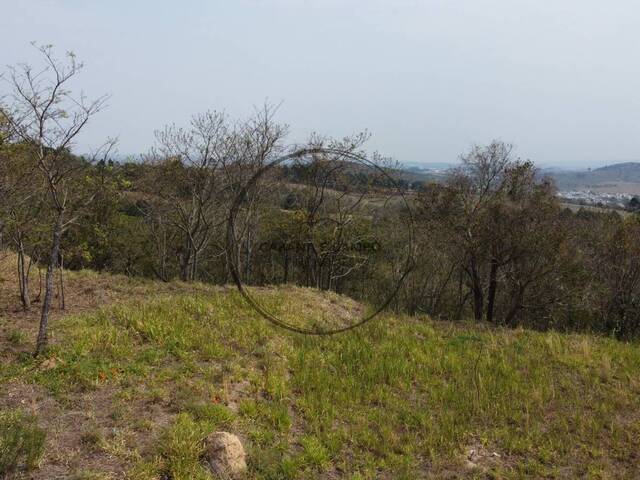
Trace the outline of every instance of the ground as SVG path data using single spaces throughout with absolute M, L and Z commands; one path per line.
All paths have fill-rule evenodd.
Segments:
M 223 430 L 239 435 L 248 453 L 248 479 L 336 478 L 640 478 L 640 345 L 594 336 L 498 329 L 481 324 L 436 322 L 426 318 L 385 314 L 359 330 L 332 337 L 306 337 L 273 328 L 252 311 L 232 288 L 175 282 L 163 283 L 90 272 L 69 272 L 66 276 L 66 312 L 55 310 L 51 323 L 51 347 L 41 359 L 31 358 L 38 318 L 38 302 L 30 312 L 20 312 L 11 264 L 0 270 L 0 409 L 33 412 L 47 435 L 44 455 L 37 469 L 13 471 L 8 478 L 25 479 L 172 479 L 211 478 L 201 462 L 202 440 L 210 431 Z M 297 323 L 346 324 L 361 315 L 366 308 L 343 296 L 289 286 L 256 290 L 255 295 L 273 311 Z

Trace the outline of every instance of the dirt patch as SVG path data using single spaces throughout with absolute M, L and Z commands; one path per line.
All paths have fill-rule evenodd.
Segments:
M 474 442 L 465 448 L 463 463 L 465 468 L 470 471 L 488 472 L 503 464 L 504 462 L 503 456 L 499 453 L 485 447 L 479 442 Z
M 50 316 L 50 327 L 63 316 L 93 311 L 106 306 L 132 301 L 181 293 L 202 294 L 211 293 L 221 288 L 197 283 L 173 282 L 169 283 L 155 282 L 149 279 L 135 278 L 119 275 L 101 274 L 90 271 L 70 271 L 63 274 L 64 290 L 64 309 L 61 308 L 62 300 L 59 274 L 55 278 L 54 296 Z M 14 253 L 0 251 L 0 362 L 8 361 L 21 353 L 28 353 L 33 349 L 40 319 L 41 307 L 39 289 L 40 277 L 36 267 L 32 267 L 30 278 L 32 304 L 30 309 L 25 311 L 21 306 L 16 275 L 16 257 Z M 54 344 L 56 340 L 53 332 L 50 336 L 50 342 Z
M 319 291 L 311 288 L 288 285 L 285 300 L 276 308 L 270 308 L 266 306 L 266 309 L 288 324 L 297 327 L 321 330 L 328 330 L 346 327 L 354 324 L 365 315 L 366 310 L 363 304 L 346 296 L 330 291 Z M 264 295 L 268 298 L 269 294 L 276 294 L 280 297 L 283 288 L 273 287 L 250 287 L 246 289 L 264 306 L 267 305 L 260 296 Z
M 15 381 L 5 385 L 6 389 L 0 400 L 0 409 L 18 408 L 38 416 L 39 425 L 47 432 L 45 454 L 39 469 L 28 473 L 28 477 L 33 480 L 59 478 L 68 478 L 70 473 L 94 468 L 117 474 L 124 471 L 121 461 L 105 452 L 85 447 L 83 437 L 88 428 L 100 428 L 104 423 L 105 411 L 110 411 L 105 407 L 109 402 L 105 396 L 102 401 L 84 396 L 80 396 L 72 402 L 63 404 L 51 396 L 39 386 Z M 24 478 L 19 471 L 12 478 Z

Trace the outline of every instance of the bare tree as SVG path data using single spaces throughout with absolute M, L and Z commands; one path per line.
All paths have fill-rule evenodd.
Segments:
M 144 211 L 158 259 L 156 273 L 159 278 L 167 281 L 170 276 L 168 262 L 172 254 L 177 258 L 179 277 L 185 281 L 192 281 L 205 272 L 203 262 L 224 255 L 225 248 L 221 233 L 221 227 L 226 218 L 226 209 L 234 193 L 255 170 L 280 150 L 279 144 L 287 129 L 273 121 L 274 108 L 267 104 L 248 120 L 234 122 L 223 112 L 208 112 L 194 115 L 186 128 L 170 125 L 156 132 L 156 146 L 146 158 L 151 173 L 146 180 L 147 206 Z M 260 190 L 255 189 L 244 205 L 236 225 L 238 242 L 243 246 L 238 251 L 238 265 L 242 264 L 244 273 L 249 274 L 255 236 L 258 224 Z
M 259 170 L 274 160 L 285 151 L 284 140 L 288 132 L 288 126 L 275 122 L 275 116 L 279 106 L 265 103 L 261 108 L 257 108 L 255 114 L 245 121 L 236 123 L 230 136 L 231 156 L 231 161 L 224 163 L 224 171 L 230 200 L 235 196 L 245 182 Z M 261 202 L 265 193 L 272 185 L 272 178 L 266 177 L 247 193 L 241 209 L 235 223 L 235 237 L 240 247 L 236 251 L 236 264 L 247 282 L 252 276 L 253 257 L 256 247 L 256 242 L 261 224 L 261 217 L 263 210 Z
M 33 149 L 27 144 L 14 142 L 6 128 L 8 120 L 4 112 L 0 111 L 0 213 L 2 217 L 2 231 L 11 241 L 17 253 L 17 261 L 18 283 L 21 301 L 23 309 L 28 310 L 31 304 L 29 288 L 29 274 L 37 251 L 35 238 L 37 234 L 42 206 L 42 198 L 38 182 L 32 181 L 37 173 L 33 164 Z
M 361 210 L 367 195 L 372 193 L 372 185 L 380 176 L 379 172 L 348 160 L 345 155 L 355 154 L 368 138 L 368 134 L 365 132 L 340 142 L 330 141 L 329 150 L 337 153 L 314 155 L 309 162 L 296 165 L 297 169 L 301 171 L 301 180 L 303 184 L 298 190 L 303 210 L 303 216 L 302 263 L 305 285 L 326 289 L 336 289 L 343 280 L 367 263 L 368 257 L 363 250 L 358 251 L 358 247 L 373 240 L 370 231 L 357 214 Z M 320 148 L 328 142 L 316 136 L 308 143 L 314 148 Z M 362 173 L 366 183 L 356 181 Z
M 47 329 L 53 293 L 54 271 L 58 264 L 62 235 L 76 220 L 78 210 L 90 200 L 78 192 L 78 172 L 87 166 L 87 160 L 73 157 L 70 152 L 76 139 L 92 117 L 104 108 L 108 97 L 104 96 L 89 101 L 82 92 L 75 96 L 70 89 L 71 82 L 83 68 L 83 64 L 77 61 L 75 55 L 69 51 L 64 61 L 55 58 L 51 44 L 37 48 L 42 57 L 44 66 L 39 71 L 26 64 L 9 67 L 8 82 L 10 87 L 9 102 L 4 108 L 13 134 L 22 141 L 32 146 L 35 151 L 34 163 L 39 172 L 48 196 L 51 240 L 48 255 L 44 297 L 35 354 L 40 354 L 47 345 Z M 109 143 L 108 150 L 113 144 Z
M 221 164 L 226 161 L 227 128 L 226 117 L 222 112 L 207 112 L 193 116 L 187 129 L 170 125 L 156 132 L 157 146 L 146 159 L 152 167 L 153 174 L 148 180 L 148 190 L 151 194 L 150 203 L 152 207 L 147 213 L 151 221 L 152 231 L 160 256 L 159 276 L 166 281 L 166 228 L 167 224 L 177 230 L 181 239 L 178 251 L 180 278 L 185 281 L 195 280 L 201 255 L 210 240 L 213 233 L 217 214 L 220 208 L 220 193 L 222 186 Z

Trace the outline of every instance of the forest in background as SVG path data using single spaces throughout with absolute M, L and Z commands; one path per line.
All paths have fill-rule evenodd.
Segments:
M 106 98 L 73 97 L 67 83 L 83 68 L 73 56 L 58 61 L 49 46 L 40 48 L 46 69 L 39 73 L 25 65 L 9 70 L 10 95 L 4 96 L 0 113 L 0 227 L 2 247 L 17 251 L 16 277 L 24 310 L 39 304 L 43 316 L 37 350 L 46 347 L 46 319 L 55 287 L 63 292 L 63 269 L 89 269 L 151 278 L 228 284 L 230 255 L 245 285 L 297 284 L 342 293 L 375 305 L 401 285 L 388 308 L 450 320 L 473 318 L 501 325 L 597 332 L 628 339 L 640 333 L 640 216 L 582 210 L 574 212 L 560 206 L 553 181 L 539 176 L 533 163 L 516 158 L 510 145 L 498 141 L 471 149 L 443 182 L 417 185 L 405 181 L 391 160 L 365 153 L 367 133 L 336 140 L 315 136 L 302 146 L 288 143 L 288 127 L 277 122 L 275 107 L 266 104 L 251 117 L 239 120 L 214 110 L 194 115 L 187 126 L 170 124 L 155 131 L 156 143 L 136 162 L 113 161 L 115 141 L 109 140 L 90 155 L 78 155 L 72 147 L 87 122 L 105 107 Z M 241 192 L 242 197 L 233 231 L 233 251 L 229 251 L 226 232 L 230 207 Z M 32 269 L 43 270 L 39 286 L 28 282 Z M 254 175 L 265 170 L 260 179 L 243 192 Z M 291 160 L 266 168 L 293 151 Z

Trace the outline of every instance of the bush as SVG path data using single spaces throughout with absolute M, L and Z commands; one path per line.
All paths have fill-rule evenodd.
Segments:
M 43 454 L 46 435 L 45 431 L 38 427 L 36 417 L 25 413 L 19 410 L 0 412 L 0 477 L 22 466 L 28 469 L 35 468 Z

